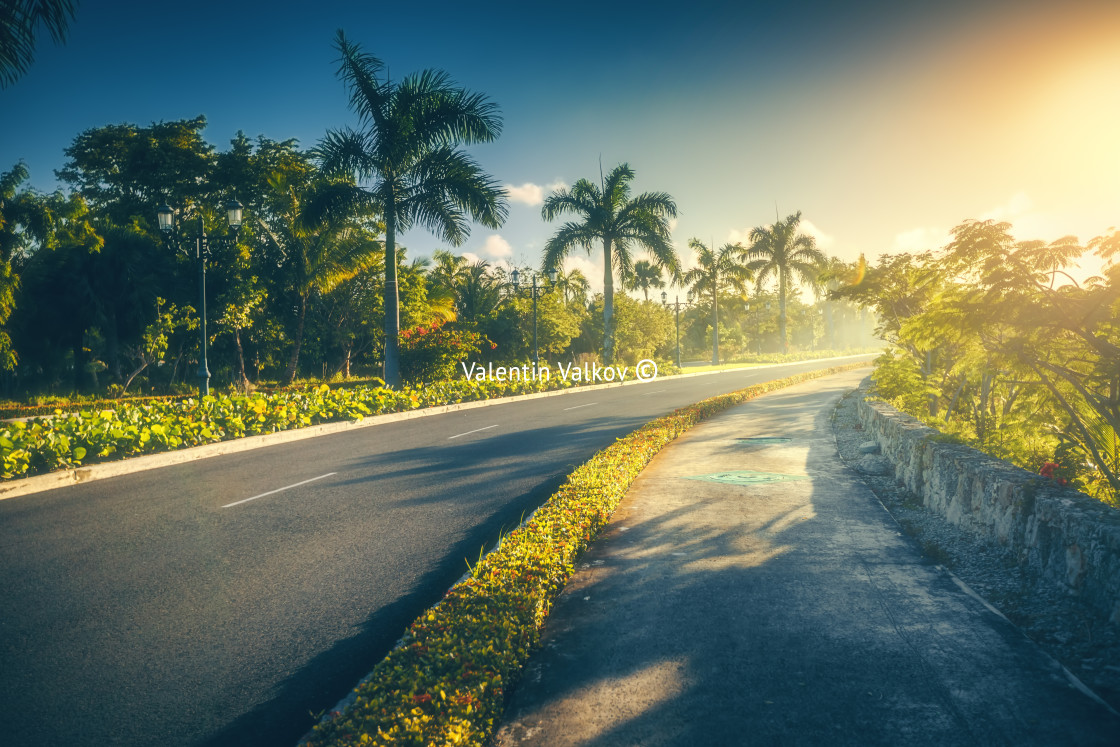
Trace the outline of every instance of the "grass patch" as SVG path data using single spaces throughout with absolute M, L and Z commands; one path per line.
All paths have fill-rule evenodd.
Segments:
M 305 744 L 309 747 L 348 747 L 352 745 L 486 745 L 502 713 L 506 695 L 538 640 L 553 601 L 573 572 L 576 560 L 607 522 L 634 479 L 658 451 L 696 423 L 760 395 L 804 381 L 866 365 L 853 363 L 771 381 L 690 405 L 647 424 L 603 450 L 573 472 L 561 486 L 526 522 L 503 537 L 497 547 L 472 566 L 469 576 L 448 591 L 444 598 L 414 621 L 398 645 L 375 668 L 369 680 L 356 689 L 357 699 L 348 709 L 315 727 Z

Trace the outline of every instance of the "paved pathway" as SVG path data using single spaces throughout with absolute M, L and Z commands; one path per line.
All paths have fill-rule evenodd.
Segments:
M 1065 674 L 1064 670 L 939 566 L 924 558 L 857 476 L 839 462 L 828 418 L 836 401 L 865 375 L 866 371 L 832 376 L 759 398 L 697 427 L 662 452 L 640 477 L 558 601 L 544 636 L 544 648 L 531 662 L 510 703 L 497 741 L 501 745 L 642 745 L 909 744 L 1120 745 L 1120 718 Z

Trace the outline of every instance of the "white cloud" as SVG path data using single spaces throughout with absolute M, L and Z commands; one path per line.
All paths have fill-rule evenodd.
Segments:
M 493 234 L 487 237 L 479 252 L 484 258 L 495 260 L 507 259 L 513 257 L 513 251 L 511 245 L 501 236 L 497 234 Z
M 950 242 L 950 235 L 948 230 L 944 229 L 925 227 L 919 227 L 896 234 L 889 253 L 902 252 L 915 253 L 938 249 Z
M 1031 211 L 1034 203 L 1025 192 L 1018 192 L 1006 202 L 980 215 L 980 220 L 1010 221 Z
M 466 259 L 468 263 L 473 264 L 479 261 L 481 258 L 480 256 L 472 252 L 463 252 L 461 256 Z
M 555 190 L 569 187 L 565 182 L 558 180 L 543 186 L 528 182 L 519 185 L 502 185 L 511 202 L 525 204 L 531 206 L 538 206 L 543 204 L 544 198 Z
M 604 273 L 603 256 L 601 252 L 589 258 L 586 254 L 570 255 L 563 261 L 562 265 L 565 272 L 569 272 L 573 269 L 579 269 L 587 279 L 591 290 L 591 294 L 603 292 L 603 277 Z M 616 280 L 616 292 L 618 287 Z
M 803 219 L 800 223 L 800 231 L 812 237 L 816 242 L 818 249 L 826 251 L 835 244 L 835 238 L 825 233 L 809 220 Z
M 511 185 L 504 185 L 504 188 L 511 202 L 520 203 L 532 206 L 542 205 L 544 197 L 544 191 L 541 186 L 528 182 L 519 186 Z

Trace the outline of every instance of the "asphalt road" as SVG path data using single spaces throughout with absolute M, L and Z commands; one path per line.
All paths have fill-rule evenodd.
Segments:
M 314 722 L 314 715 L 330 707 L 382 658 L 412 620 L 441 595 L 498 535 L 547 498 L 569 471 L 615 439 L 656 416 L 709 396 L 829 364 L 805 363 L 706 376 L 660 379 L 640 385 L 580 392 L 387 424 L 0 501 L 0 742 L 9 745 L 270 745 L 294 743 Z

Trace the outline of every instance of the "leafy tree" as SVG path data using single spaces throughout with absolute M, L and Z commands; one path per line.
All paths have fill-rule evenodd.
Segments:
M 37 29 L 42 24 L 56 43 L 64 43 L 70 22 L 74 18 L 77 4 L 76 0 L 5 0 L 0 6 L 0 88 L 7 88 L 26 73 L 34 59 Z
M 496 105 L 481 95 L 457 87 L 443 71 L 426 70 L 397 82 L 391 81 L 381 60 L 362 51 L 339 31 L 336 43 L 340 56 L 339 75 L 350 91 L 350 108 L 358 114 L 360 130 L 329 131 L 319 147 L 320 156 L 327 171 L 352 174 L 361 186 L 337 190 L 333 200 L 324 200 L 322 209 L 347 209 L 357 203 L 375 206 L 385 222 L 384 263 L 385 268 L 385 381 L 392 386 L 400 384 L 398 341 L 400 327 L 396 251 L 397 234 L 419 223 L 456 247 L 469 235 L 468 216 L 488 227 L 499 227 L 504 221 L 506 210 L 503 190 L 458 146 L 494 141 L 502 128 Z
M 196 205 L 207 192 L 215 163 L 214 148 L 201 137 L 207 123 L 204 115 L 193 119 L 154 123 L 146 128 L 130 124 L 110 125 L 88 130 L 78 135 L 64 153 L 69 159 L 55 175 L 82 195 L 99 218 L 123 226 L 138 218 L 145 227 L 154 221 L 155 207 L 165 201 L 176 207 Z
M 582 178 L 570 189 L 560 188 L 549 196 L 542 207 L 542 219 L 549 221 L 566 214 L 576 215 L 579 220 L 566 222 L 547 243 L 544 251 L 543 266 L 546 271 L 559 268 L 563 260 L 576 245 L 590 253 L 596 242 L 601 242 L 604 254 L 603 335 L 603 356 L 606 363 L 613 363 L 615 356 L 614 271 L 624 278 L 633 273 L 632 247 L 640 246 L 652 254 L 654 264 L 676 278 L 680 275 L 679 261 L 670 241 L 669 220 L 676 216 L 676 204 L 666 192 L 647 192 L 630 198 L 630 183 L 634 178 L 635 172 L 626 163 L 615 166 L 599 185 Z
M 779 306 L 779 335 L 783 353 L 788 351 L 787 318 L 786 307 L 793 280 L 810 283 L 815 280 L 819 265 L 824 259 L 824 255 L 817 249 L 814 238 L 798 232 L 801 216 L 800 211 L 782 220 L 777 218 L 773 225 L 755 227 L 750 233 L 751 244 L 747 250 L 748 269 L 755 274 L 759 288 L 773 278 L 777 278 Z
M 523 285 L 521 293 L 509 294 L 491 314 L 489 319 L 482 327 L 488 339 L 494 341 L 497 346 L 494 352 L 504 361 L 530 360 L 532 353 L 532 300 L 531 291 L 526 291 Z M 561 356 L 580 333 L 582 319 L 585 314 L 581 308 L 564 303 L 563 297 L 554 286 L 547 284 L 538 290 L 537 308 L 538 322 L 538 345 L 543 365 L 547 360 L 547 355 Z
M 751 273 L 743 263 L 744 248 L 739 244 L 728 243 L 716 250 L 708 247 L 697 238 L 689 239 L 689 247 L 697 254 L 697 266 L 684 275 L 683 283 L 690 287 L 690 295 L 699 298 L 706 296 L 710 297 L 712 302 L 712 365 L 719 365 L 719 294 L 730 291 L 735 291 L 741 296 L 745 296 L 745 284 L 751 277 Z
M 313 294 L 327 293 L 343 282 L 370 268 L 381 249 L 360 220 L 330 213 L 321 215 L 310 212 L 307 207 L 321 192 L 336 189 L 337 182 L 318 179 L 309 183 L 294 183 L 284 176 L 278 175 L 271 184 L 282 207 L 274 221 L 260 220 L 267 238 L 283 258 L 282 271 L 296 298 L 296 316 L 292 350 L 286 373 L 288 383 L 293 382 L 298 374 L 299 359 L 309 301 Z
M 616 298 L 617 326 L 617 354 L 615 362 L 631 364 L 646 358 L 652 359 L 666 355 L 674 335 L 674 324 L 672 312 L 659 303 L 638 301 L 620 293 Z M 597 339 L 602 335 L 604 297 L 597 293 L 592 302 L 588 320 L 585 324 L 585 331 Z

